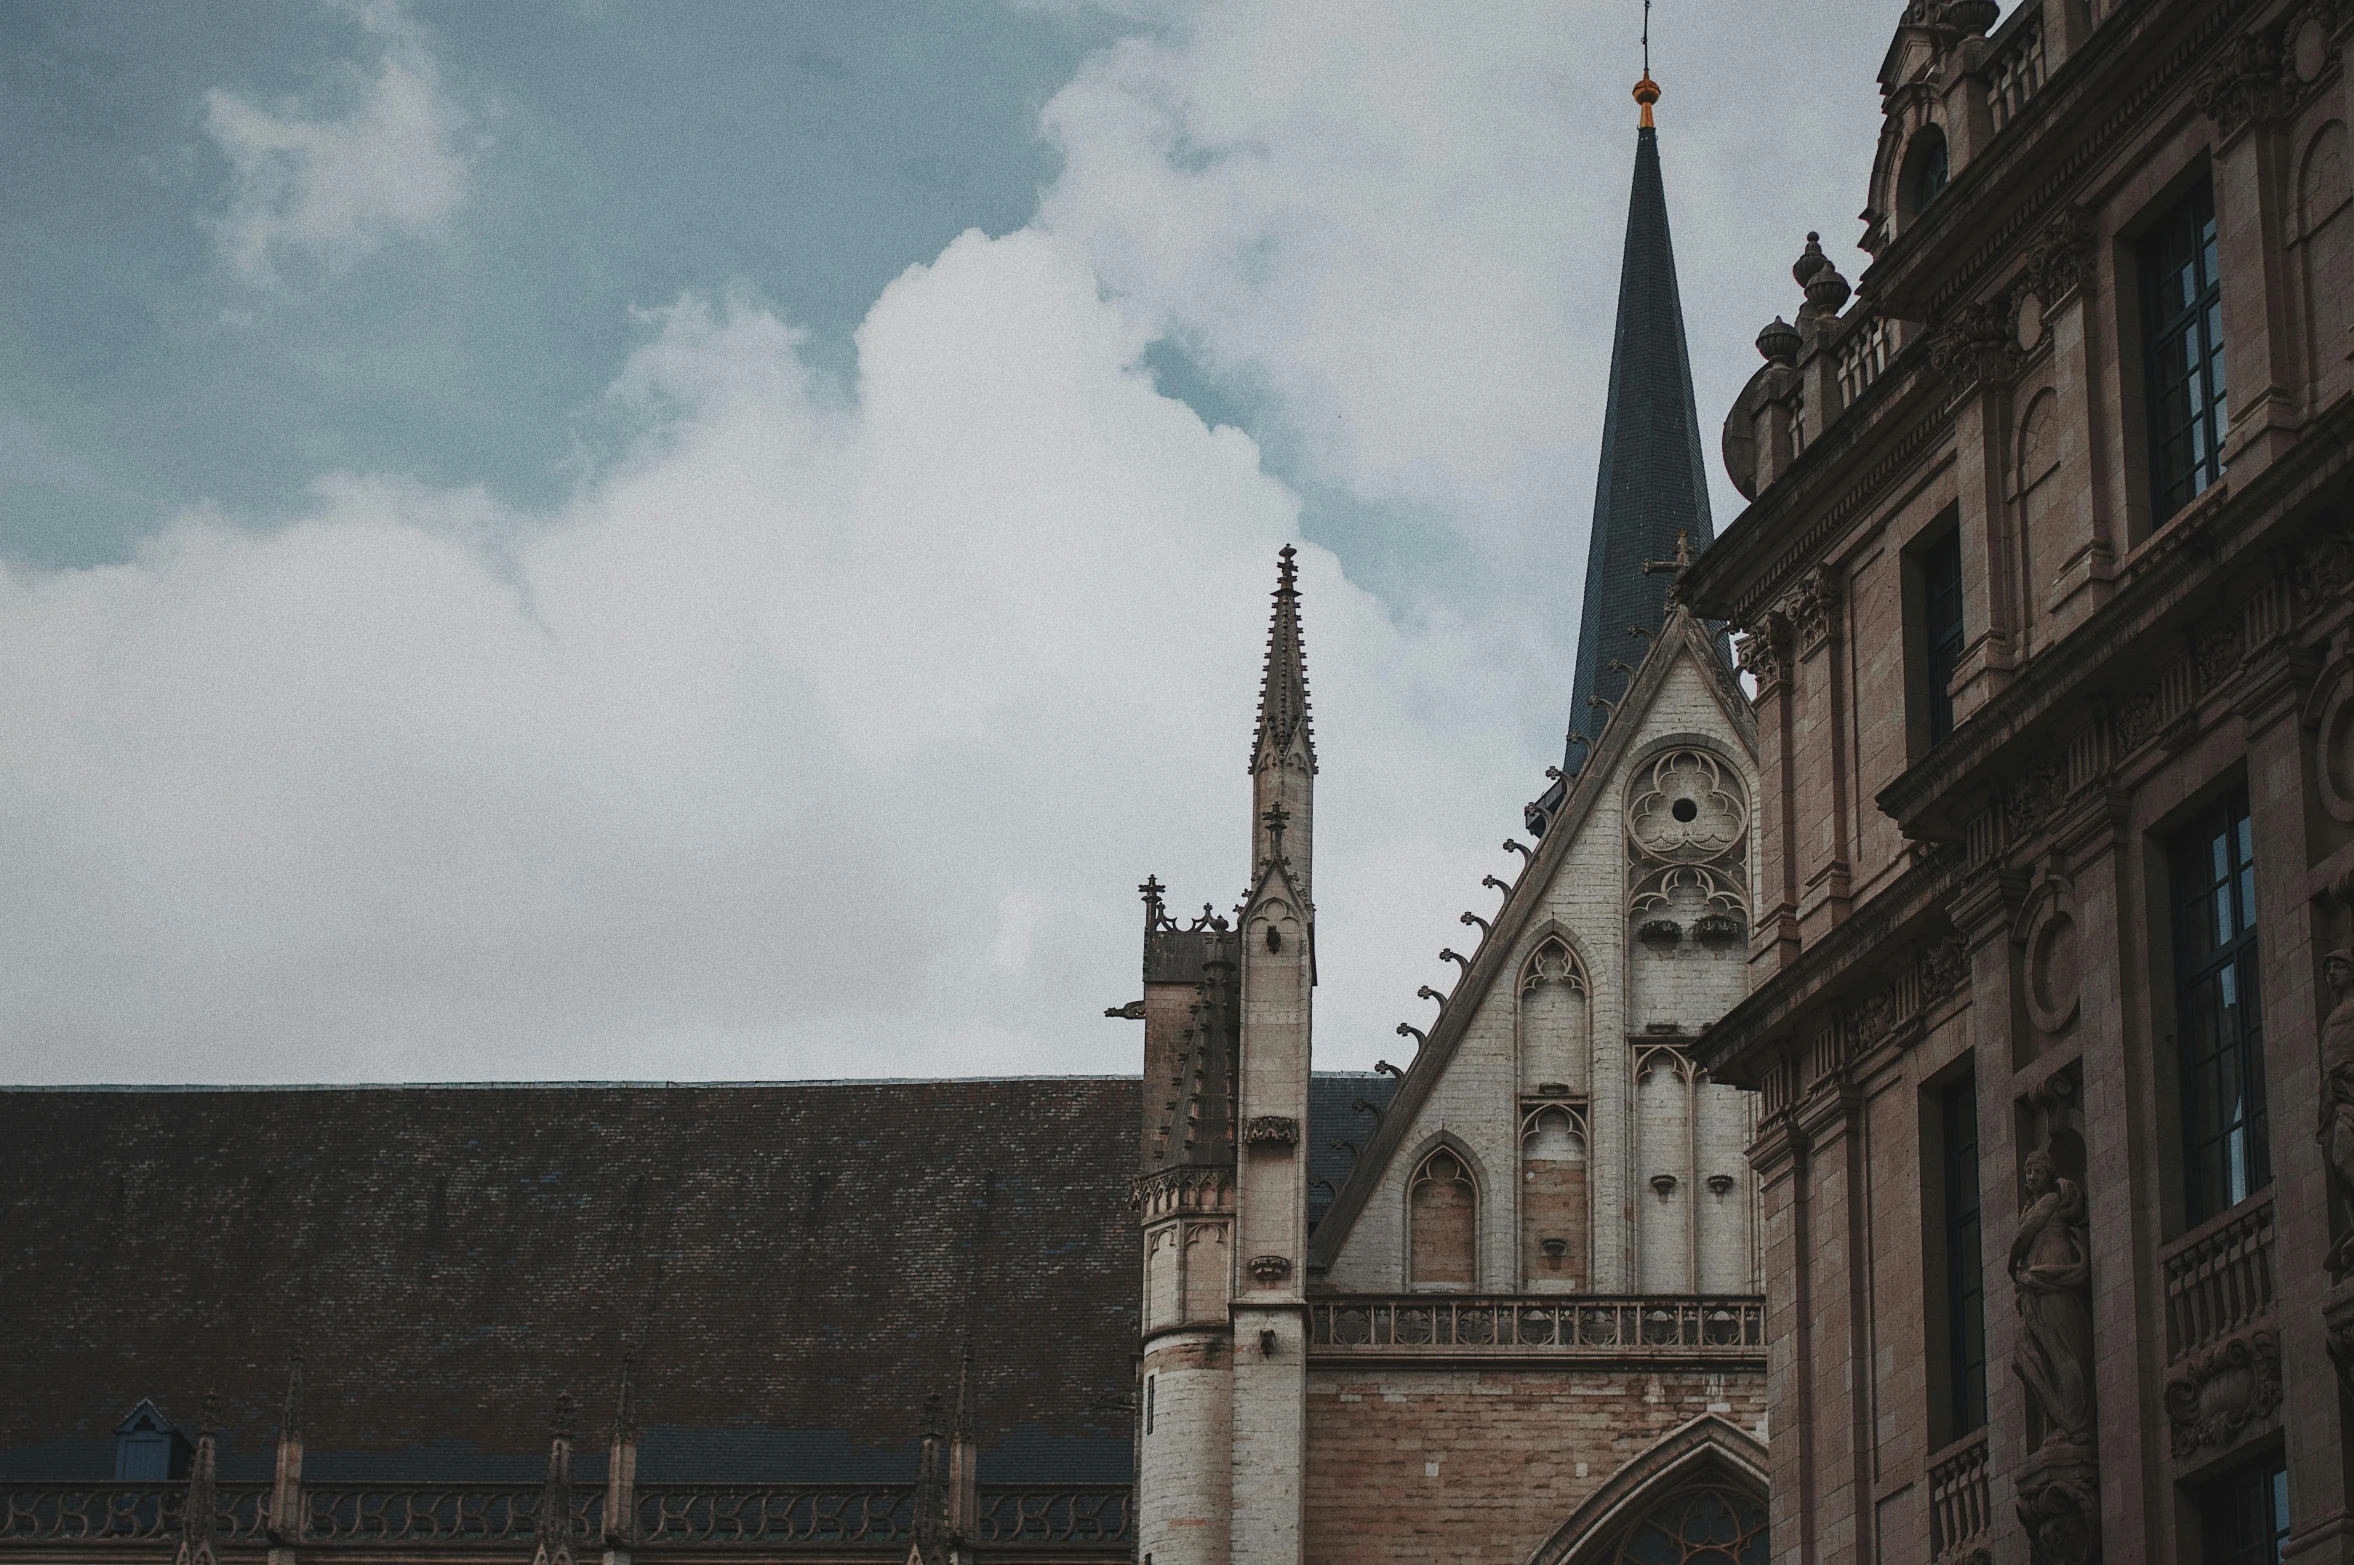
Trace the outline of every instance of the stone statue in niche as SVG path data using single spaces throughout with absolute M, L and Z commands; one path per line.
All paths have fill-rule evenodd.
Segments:
M 2061 1448 L 2090 1448 L 2092 1437 L 2093 1342 L 2090 1306 L 2089 1229 L 2085 1197 L 2076 1182 L 2060 1177 L 2050 1153 L 2040 1150 L 2028 1154 L 2024 1174 L 2026 1201 L 2009 1258 L 2022 1334 L 2014 1367 L 2042 1421 L 2038 1452 Z
M 2332 951 L 2324 958 L 2324 976 L 2336 1002 L 2320 1028 L 2323 1078 L 2317 1135 L 2343 1192 L 2354 1200 L 2354 948 Z M 2354 1267 L 2354 1228 L 2334 1245 L 2328 1264 L 2334 1276 L 2341 1276 Z

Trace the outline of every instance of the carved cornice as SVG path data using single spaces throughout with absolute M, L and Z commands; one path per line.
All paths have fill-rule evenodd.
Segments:
M 2268 32 L 2238 36 L 2226 44 L 2201 75 L 2193 91 L 2193 101 L 2214 123 L 2220 138 L 2228 141 L 2251 123 L 2268 123 L 2285 115 L 2294 98 L 2291 83 L 2285 82 L 2279 40 Z
M 2170 1371 L 2164 1390 L 2164 1401 L 2172 1428 L 2172 1450 L 2177 1459 L 2191 1457 L 2204 1447 L 2229 1445 L 2251 1424 L 2269 1417 L 2282 1399 L 2278 1337 L 2270 1328 L 2257 1328 L 2231 1337 L 2185 1357 Z
M 2021 1475 L 2017 1483 L 2016 1510 L 2029 1541 L 2031 1557 L 2038 1565 L 2088 1565 L 2099 1558 L 2100 1510 L 2097 1469 L 2089 1463 L 2044 1465 Z
M 1243 1139 L 1247 1146 L 1267 1145 L 1285 1147 L 1296 1146 L 1300 1139 L 1300 1124 L 1294 1117 L 1274 1115 L 1261 1115 L 1250 1118 L 1246 1123 Z
M 1840 575 L 1830 564 L 1821 564 L 1807 574 L 1785 601 L 1781 612 L 1793 628 L 1799 656 L 1804 657 L 1820 649 L 1838 628 L 1844 583 Z
M 2296 444 L 2241 489 L 2222 492 L 2196 514 L 2177 518 L 2142 548 L 2116 594 L 2071 633 L 2064 656 L 2037 656 L 2022 663 L 2009 683 L 1952 735 L 1878 794 L 1875 802 L 1910 835 L 1961 835 L 1967 818 L 1930 808 L 1960 802 L 1974 781 L 2009 788 L 2009 778 L 1987 775 L 2004 752 L 2050 754 L 2092 723 L 2104 772 L 2165 731 L 2240 669 L 2250 623 L 2270 621 L 2287 611 L 2257 600 L 2286 597 L 2292 590 L 2268 564 L 2252 582 L 2246 568 L 2264 561 L 2259 551 L 2282 545 L 2293 555 L 2296 608 L 2279 632 L 2343 605 L 2347 581 L 2354 576 L 2354 524 L 2335 512 L 2276 546 L 2276 528 L 2301 500 L 2346 469 L 2354 430 L 2354 399 L 2343 399 L 2302 433 Z M 2183 641 L 2158 628 L 2181 613 L 2185 598 L 2210 583 L 2231 585 L 2214 598 Z M 2158 677 L 2105 702 L 2100 682 L 2155 665 Z M 2111 725 L 2101 728 L 2102 710 L 2071 712 L 2090 703 L 2105 707 Z M 1999 844 L 1973 841 L 1974 858 Z M 2077 774 L 2070 791 L 2095 779 Z
M 1944 274 L 1924 303 L 1901 306 L 1906 318 L 1945 319 L 2014 253 L 2023 235 L 2040 231 L 2074 198 L 2087 175 L 2152 114 L 2168 105 L 2230 27 L 2251 8 L 2250 0 L 2223 0 L 2204 12 L 2152 68 L 2136 71 L 2122 102 L 2107 92 L 2113 68 L 2174 18 L 2171 8 L 2145 6 L 2143 20 L 2120 19 L 2094 30 L 2035 95 L 2037 135 L 1999 137 L 1995 155 L 1971 160 L 1944 196 L 1871 265 L 1860 284 L 1864 296 L 1894 310 L 1927 256 L 1944 256 L 1974 233 L 1981 241 Z M 1870 502 L 1896 474 L 1886 461 L 1800 530 L 1781 523 L 1815 499 L 1807 490 L 1853 451 L 1866 408 L 1880 411 L 1904 398 L 1916 377 L 1895 373 L 1916 348 L 1912 347 L 1705 551 L 1685 587 L 1687 601 L 1714 617 L 1745 624 L 1823 547 L 1857 508 Z M 2034 180 L 2032 191 L 2002 214 L 1986 212 L 1987 193 L 2020 189 Z M 1918 427 L 1906 433 L 1899 471 L 1918 455 Z M 1926 423 L 1941 431 L 1951 414 L 1942 408 Z
M 1736 652 L 1742 667 L 1756 679 L 1760 695 L 1786 677 L 1791 645 L 1791 627 L 1787 617 L 1778 611 L 1768 611 L 1759 616 L 1754 626 L 1746 627 L 1736 643 Z
M 1131 1185 L 1130 1203 L 1148 1222 L 1174 1215 L 1197 1213 L 1221 1215 L 1231 1212 L 1234 1186 L 1234 1170 L 1228 1166 L 1188 1167 L 1167 1169 L 1136 1178 Z
M 2009 296 L 2000 295 L 1985 301 L 1964 305 L 1930 327 L 1926 340 L 1930 366 L 1943 376 L 1957 399 L 1982 386 L 1992 390 L 2013 380 L 2025 357 L 2019 346 Z
M 2046 314 L 2090 283 L 2094 275 L 2095 240 L 2096 232 L 2091 211 L 2081 206 L 2067 206 L 2058 211 L 2028 246 L 2022 280 L 2025 289 L 2039 300 Z

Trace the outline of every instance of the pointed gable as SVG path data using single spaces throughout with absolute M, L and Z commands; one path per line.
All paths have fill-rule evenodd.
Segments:
M 1551 934 L 1580 961 L 1608 956 L 1597 945 L 1624 943 L 1623 888 L 1611 880 L 1608 926 L 1582 930 L 1563 926 L 1546 910 L 1591 817 L 1605 807 L 1616 810 L 1627 763 L 1657 732 L 1665 708 L 1677 714 L 1668 729 L 1698 723 L 1753 772 L 1758 744 L 1754 713 L 1720 652 L 1716 633 L 1680 605 L 1669 604 L 1666 621 L 1635 674 L 1622 702 L 1622 718 L 1606 729 L 1590 762 L 1568 785 L 1553 826 L 1526 862 L 1454 992 L 1448 996 L 1388 1109 L 1312 1239 L 1312 1266 L 1330 1269 L 1378 1190 L 1397 1175 L 1401 1164 L 1424 1155 L 1431 1134 L 1427 1114 L 1459 1052 L 1476 1028 L 1493 1032 L 1506 1012 L 1532 942 Z M 1610 851 L 1618 853 L 1616 815 L 1611 815 Z

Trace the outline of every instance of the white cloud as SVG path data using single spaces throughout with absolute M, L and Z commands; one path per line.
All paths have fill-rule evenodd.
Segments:
M 1135 985 L 1138 879 L 1156 871 L 1188 905 L 1239 892 L 1249 825 L 1244 763 L 1274 549 L 1297 534 L 1300 503 L 1240 431 L 1208 428 L 1133 367 L 1159 334 L 1264 387 L 1304 479 L 1367 508 L 1400 507 L 1436 569 L 1400 582 L 1362 534 L 1302 553 L 1319 736 L 1319 1060 L 1359 1066 L 1399 1046 L 1390 1031 L 1473 905 L 1560 729 L 1632 141 L 1623 6 L 1205 0 L 1092 61 L 1047 115 L 1069 158 L 1033 229 L 994 241 L 970 233 L 887 289 L 861 329 L 857 404 L 814 393 L 788 327 L 746 300 L 684 300 L 656 314 L 610 397 L 644 437 L 554 516 L 513 517 L 483 495 L 343 474 L 321 482 L 314 515 L 274 534 L 191 514 L 128 567 L 0 578 L 0 849 L 13 892 L 0 906 L 0 1027 L 20 1079 L 815 1075 L 1135 1068 L 1135 1030 L 1099 1017 Z M 1705 424 L 1749 372 L 1755 326 L 1795 301 L 1776 255 L 1857 204 L 1873 125 L 1871 40 L 1843 15 L 1676 5 L 1660 11 L 1663 141 Z M 397 11 L 365 13 L 383 53 L 343 119 L 215 97 L 210 126 L 241 175 L 222 253 L 257 281 L 294 256 L 343 266 L 391 231 L 432 226 L 465 191 L 460 119 Z
M 1442 535 L 1489 611 L 1536 612 L 1575 594 L 1609 365 L 1623 221 L 1635 144 L 1636 8 L 1616 0 L 1471 0 L 1443 6 L 1376 0 L 1199 0 L 1158 29 L 1098 54 L 1049 105 L 1045 119 L 1069 163 L 1043 204 L 1042 222 L 1085 249 L 1129 310 L 1220 368 L 1274 389 L 1309 476 L 1370 502 L 1401 502 Z M 1886 25 L 1857 27 L 1851 6 L 1784 7 L 1675 0 L 1653 18 L 1654 63 L 1667 88 L 1659 133 L 1720 526 L 1737 502 L 1712 460 L 1718 418 L 1758 362 L 1750 345 L 1760 325 L 1798 303 L 1786 270 L 1810 229 L 1852 237 L 1877 127 L 1876 71 Z M 1852 279 L 1863 258 L 1834 248 Z
M 469 118 L 442 86 L 440 66 L 396 4 L 380 1 L 352 9 L 377 51 L 372 70 L 353 64 L 337 74 L 350 106 L 343 115 L 313 116 L 295 99 L 267 107 L 221 89 L 207 93 L 204 128 L 231 166 L 235 185 L 228 208 L 214 223 L 215 240 L 227 266 L 249 283 L 273 282 L 283 262 L 295 256 L 339 272 L 399 233 L 431 232 L 463 199 L 467 187 Z
M 1294 535 L 1296 505 L 1238 432 L 1210 430 L 1128 368 L 1143 342 L 1069 250 L 1028 232 L 993 242 L 970 234 L 889 289 L 863 327 L 861 404 L 845 413 L 814 397 L 786 327 L 744 301 L 671 307 L 614 387 L 618 402 L 661 413 L 633 456 L 557 515 L 520 529 L 480 495 L 345 478 L 323 485 L 313 517 L 270 536 L 190 515 L 127 567 L 0 579 L 0 726 L 0 846 L 14 889 L 0 909 L 0 1023 L 18 1079 L 858 1074 L 1134 1067 L 1134 1029 L 1099 1016 L 1135 986 L 1138 880 L 1153 869 L 1194 899 L 1232 900 L 1249 827 L 1244 765 L 1275 549 Z M 1328 789 L 1319 838 L 1334 906 L 1328 991 L 1358 989 L 1372 1011 L 1330 1010 L 1332 1034 L 1388 1039 L 1401 921 L 1377 894 L 1487 838 L 1511 791 L 1472 767 L 1510 724 L 1447 645 L 1407 636 L 1319 550 L 1303 566 Z M 499 530 L 524 539 L 495 564 L 471 540 Z

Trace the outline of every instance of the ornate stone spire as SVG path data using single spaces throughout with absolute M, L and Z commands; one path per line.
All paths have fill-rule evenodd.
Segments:
M 547 1467 L 534 1521 L 535 1545 L 532 1565 L 575 1565 L 571 1462 L 573 1435 L 573 1403 L 568 1393 L 559 1393 L 552 1423 Z
M 1633 91 L 1641 112 L 1622 263 L 1614 343 L 1573 685 L 1571 728 L 1562 771 L 1574 776 L 1628 686 L 1629 670 L 1640 665 L 1647 650 L 1645 632 L 1655 632 L 1664 620 L 1669 582 L 1643 571 L 1644 561 L 1673 559 L 1681 533 L 1695 551 L 1713 540 L 1699 431 L 1653 114 L 1661 90 L 1648 71 Z
M 1304 746 L 1309 767 L 1314 768 L 1314 751 L 1298 604 L 1296 550 L 1288 544 L 1279 552 L 1279 576 L 1267 647 L 1251 771 L 1255 773 L 1279 763 L 1297 735 Z
M 217 1453 L 217 1403 L 209 1391 L 203 1403 L 199 1430 L 183 1500 L 175 1565 L 217 1565 L 216 1541 L 218 1530 Z
M 276 1447 L 268 1526 L 270 1565 L 291 1565 L 294 1549 L 300 1540 L 302 1505 L 301 1493 L 304 1444 L 302 1429 L 302 1393 L 304 1358 L 298 1351 L 291 1360 Z

